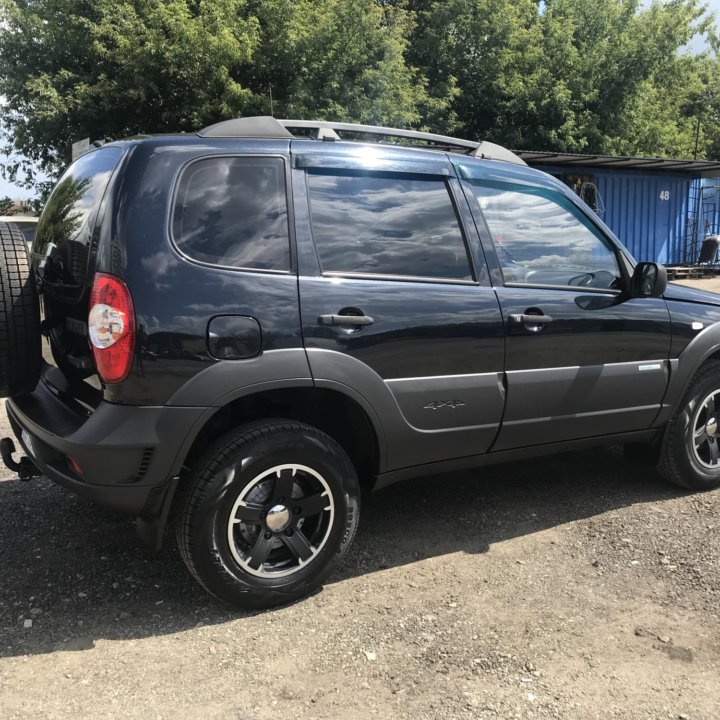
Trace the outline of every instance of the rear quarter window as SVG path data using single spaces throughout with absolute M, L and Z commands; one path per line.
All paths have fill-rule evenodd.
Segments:
M 284 162 L 282 158 L 262 157 L 211 157 L 194 161 L 182 171 L 175 194 L 172 218 L 172 235 L 177 248 L 189 258 L 200 262 L 228 267 L 280 271 L 288 271 L 290 267 L 290 248 Z

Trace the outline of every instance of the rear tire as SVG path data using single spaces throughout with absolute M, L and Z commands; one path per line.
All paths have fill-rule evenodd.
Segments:
M 0 223 L 0 397 L 18 396 L 32 391 L 39 381 L 41 364 L 41 345 L 39 299 L 30 265 L 27 244 L 21 231 L 15 224 Z
M 308 594 L 321 585 L 346 553 L 353 539 L 359 519 L 359 484 L 355 470 L 345 451 L 331 438 L 314 427 L 288 420 L 273 420 L 243 426 L 222 437 L 205 452 L 186 481 L 177 505 L 176 534 L 180 552 L 191 573 L 204 588 L 219 599 L 241 608 L 267 608 L 290 602 Z
M 659 471 L 668 481 L 685 488 L 695 490 L 707 490 L 720 487 L 720 434 L 718 425 L 720 410 L 720 361 L 709 361 L 701 366 L 693 378 L 682 400 L 676 409 L 666 429 L 660 454 Z

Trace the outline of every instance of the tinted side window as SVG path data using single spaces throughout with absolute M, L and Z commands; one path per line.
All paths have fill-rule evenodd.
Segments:
M 173 237 L 178 248 L 191 258 L 216 265 L 273 270 L 288 270 L 290 266 L 290 252 L 284 164 L 282 158 L 212 157 L 193 162 L 183 171 L 176 194 L 173 215 Z
M 463 280 L 472 280 L 472 274 L 463 235 L 445 182 L 438 179 L 421 179 L 311 172 L 308 176 L 310 192 L 313 233 L 322 269 L 326 272 L 357 273 Z
M 615 253 L 605 238 L 593 230 L 579 215 L 555 201 L 541 194 L 473 185 L 481 209 L 494 240 L 505 281 L 544 285 L 564 285 L 593 287 L 607 289 L 621 289 L 621 277 Z

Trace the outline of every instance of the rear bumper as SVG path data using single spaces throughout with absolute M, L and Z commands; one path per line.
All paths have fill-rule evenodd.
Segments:
M 24 450 L 51 480 L 103 507 L 137 516 L 154 517 L 160 513 L 172 478 L 179 473 L 184 458 L 195 435 L 193 430 L 207 411 L 203 408 L 128 406 L 102 402 L 93 413 L 65 402 L 47 387 L 42 380 L 32 394 L 7 400 L 6 407 L 12 428 Z M 23 437 L 23 429 L 30 435 L 32 448 Z M 69 457 L 81 469 L 81 474 L 72 468 Z

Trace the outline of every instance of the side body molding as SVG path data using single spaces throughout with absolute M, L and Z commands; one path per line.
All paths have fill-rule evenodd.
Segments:
M 419 402 L 415 380 L 385 381 L 366 364 L 348 354 L 319 348 L 307 348 L 308 355 L 316 387 L 335 388 L 354 398 L 366 411 L 375 424 L 380 446 L 380 473 L 407 467 L 472 455 L 485 452 L 497 433 L 498 423 L 470 424 L 462 410 L 449 407 L 437 411 L 451 413 L 458 423 L 457 427 L 433 428 L 434 410 L 426 410 L 429 419 L 422 421 L 425 428 L 411 424 L 420 422 L 417 411 L 409 409 Z M 471 400 L 486 400 L 493 415 L 499 415 L 504 404 L 504 392 L 499 372 L 476 376 L 479 386 L 471 395 Z M 437 382 L 452 388 L 454 380 L 463 376 L 422 378 L 424 384 Z M 476 408 L 481 404 L 472 402 Z M 406 405 L 404 413 L 401 405 Z
M 695 372 L 713 354 L 720 352 L 720 321 L 710 325 L 702 331 L 683 349 L 678 358 L 671 360 L 671 368 L 670 381 L 662 403 L 661 409 L 654 423 L 655 428 L 665 424 L 670 418 L 675 407 L 680 401 Z

